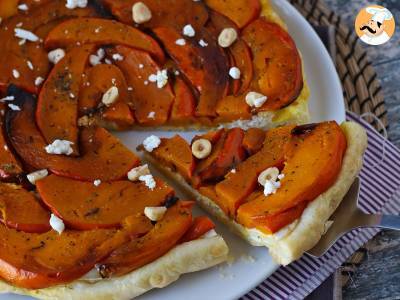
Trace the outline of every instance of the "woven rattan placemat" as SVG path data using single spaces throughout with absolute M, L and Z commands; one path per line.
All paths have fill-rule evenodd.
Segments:
M 329 26 L 333 33 L 333 42 L 335 46 L 333 57 L 342 85 L 345 104 L 347 109 L 361 115 L 370 113 L 376 116 L 386 128 L 388 126 L 382 89 L 376 73 L 369 60 L 366 52 L 360 44 L 359 40 L 354 31 L 348 28 L 346 24 L 342 21 L 340 15 L 336 15 L 322 0 L 290 0 L 291 4 L 314 26 Z M 341 266 L 336 275 L 336 279 L 341 286 L 346 285 L 357 268 L 366 257 L 368 250 L 368 243 L 361 248 Z M 366 117 L 366 120 L 382 133 L 382 129 L 377 123 L 376 119 L 371 117 Z M 330 41 L 324 41 L 326 45 Z

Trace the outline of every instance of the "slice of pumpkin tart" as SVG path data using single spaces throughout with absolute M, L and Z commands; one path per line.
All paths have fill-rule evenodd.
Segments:
M 355 123 L 345 122 L 339 126 L 334 120 L 316 124 L 280 127 L 266 131 L 252 129 L 246 131 L 240 128 L 226 129 L 195 137 L 190 143 L 177 136 L 170 138 L 161 138 L 158 147 L 150 148 L 145 143 L 140 147 L 145 153 L 145 157 L 167 175 L 171 177 L 196 199 L 202 207 L 225 223 L 252 245 L 268 247 L 272 255 L 277 262 L 285 265 L 298 258 L 306 251 L 315 245 L 324 232 L 325 223 L 337 207 L 361 169 L 363 153 L 367 143 L 365 131 Z

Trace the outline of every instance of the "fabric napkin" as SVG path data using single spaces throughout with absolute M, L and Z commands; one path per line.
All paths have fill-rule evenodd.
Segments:
M 378 229 L 365 228 L 353 230 L 337 241 L 335 245 L 323 256 L 319 258 L 314 258 L 306 254 L 299 260 L 285 267 L 281 267 L 272 275 L 242 298 L 246 300 L 263 299 L 302 299 L 308 295 L 315 289 L 328 277 L 355 251 L 380 231 Z M 361 184 L 359 200 L 359 207 L 367 213 L 381 212 L 396 215 L 400 213 L 400 150 L 376 131 L 373 127 L 359 116 L 347 111 L 347 120 L 357 122 L 366 129 L 368 136 L 368 146 L 364 158 L 364 164 L 360 174 Z

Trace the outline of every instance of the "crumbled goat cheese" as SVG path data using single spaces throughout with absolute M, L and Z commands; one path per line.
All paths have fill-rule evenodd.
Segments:
M 102 103 L 107 106 L 109 106 L 116 102 L 119 96 L 119 91 L 117 87 L 113 86 L 103 95 L 102 99 Z
M 181 38 L 179 40 L 178 38 L 175 42 L 175 44 L 180 45 L 178 46 L 182 46 L 186 45 L 186 43 L 185 39 Z
M 63 221 L 55 215 L 53 214 L 52 213 L 49 221 L 50 225 L 53 229 L 54 230 L 58 232 L 58 234 L 60 234 L 65 230 L 65 226 Z
M 234 79 L 240 79 L 241 73 L 239 69 L 240 68 L 235 67 L 231 67 L 229 71 L 229 75 Z
M 142 69 L 144 68 L 144 65 L 143 64 L 139 64 L 139 68 Z
M 28 10 L 28 6 L 25 4 L 20 4 L 19 6 L 18 4 L 18 9 L 23 11 L 27 11 Z
M 283 174 L 279 174 L 277 178 L 280 180 L 281 180 L 286 176 Z
M 152 135 L 148 137 L 143 141 L 143 145 L 146 151 L 151 152 L 155 149 L 161 144 L 161 139 L 154 135 Z
M 156 187 L 156 183 L 153 176 L 150 174 L 146 175 L 143 175 L 139 177 L 139 181 L 140 181 L 144 182 L 147 187 L 151 190 L 152 190 Z
M 150 219 L 150 220 L 155 222 L 161 220 L 168 209 L 165 207 L 145 207 L 144 212 L 145 216 Z
M 281 185 L 279 181 L 275 182 L 276 181 L 267 180 L 264 185 L 264 195 L 267 196 L 271 194 L 275 194 L 277 190 L 280 186 Z
M 155 113 L 153 110 L 151 113 L 150 111 L 147 117 L 149 119 L 155 119 Z
M 43 82 L 44 80 L 45 79 L 39 76 L 35 79 L 35 86 L 40 86 Z
M 232 173 L 236 173 L 236 169 L 232 169 L 231 172 Z
M 8 104 L 8 106 L 11 110 L 16 111 L 20 111 L 21 110 L 19 106 L 12 104 Z
M 75 144 L 74 143 L 66 140 L 63 140 L 55 139 L 52 144 L 47 145 L 45 148 L 46 152 L 50 154 L 63 155 L 63 154 L 67 155 L 71 155 L 73 152 L 71 145 Z
M 267 96 L 261 94 L 256 92 L 248 92 L 245 98 L 246 103 L 250 106 L 258 108 L 262 106 L 267 100 L 268 99 Z
M 31 184 L 35 185 L 36 181 L 40 180 L 48 176 L 48 170 L 46 169 L 42 169 L 44 170 L 39 170 L 31 173 L 27 175 L 27 178 L 28 180 Z
M 0 102 L 10 101 L 14 101 L 15 99 L 15 97 L 13 96 L 7 96 L 5 97 L 0 99 Z
M 202 47 L 207 47 L 208 45 L 209 44 L 202 39 L 199 40 L 199 45 Z
M 27 63 L 28 68 L 31 70 L 35 69 L 34 68 L 32 62 L 28 60 Z
M 115 54 L 113 54 L 112 57 L 115 61 L 121 61 L 125 58 L 123 56 L 117 53 Z
M 147 164 L 141 166 L 139 166 L 132 169 L 128 172 L 127 176 L 130 181 L 138 181 L 140 176 L 146 175 L 150 175 L 150 171 Z
M 101 63 L 101 62 L 105 56 L 105 50 L 103 48 L 99 48 L 96 54 L 93 54 L 89 56 L 89 61 L 92 66 L 95 66 Z
M 27 41 L 35 42 L 39 41 L 39 37 L 33 33 L 27 30 L 26 30 L 19 28 L 14 28 L 15 36 L 24 40 L 29 40 Z
M 126 89 L 129 91 L 133 91 L 133 87 L 130 86 Z
M 20 76 L 20 74 L 18 70 L 14 69 L 13 68 L 12 73 L 14 78 L 19 78 Z
M 25 39 L 21 39 L 18 43 L 18 45 L 22 46 L 23 45 L 27 42 L 26 41 Z
M 183 27 L 183 35 L 190 37 L 194 37 L 195 35 L 195 31 L 193 27 L 189 24 L 188 24 Z
M 93 184 L 97 187 L 100 186 L 101 182 L 101 180 L 99 179 L 95 179 L 97 180 L 94 180 Z
M 158 88 L 163 88 L 168 82 L 168 74 L 166 69 L 162 70 L 158 70 L 157 73 L 158 74 L 153 74 L 149 75 L 148 80 L 151 82 L 156 82 Z
M 5 151 L 8 151 L 9 149 L 7 145 L 3 145 L 5 146 L 3 147 Z
M 60 48 L 53 50 L 48 53 L 48 58 L 51 63 L 56 64 L 62 59 L 65 55 L 66 54 L 64 50 Z
M 66 3 L 66 7 L 69 9 L 74 9 L 79 7 L 80 8 L 85 8 L 87 6 L 88 2 L 87 0 L 67 0 Z
M 135 23 L 140 24 L 147 22 L 152 18 L 152 14 L 150 9 L 142 2 L 136 2 L 132 7 L 132 18 Z
M 112 61 L 106 58 L 105 61 L 105 63 L 111 65 L 112 63 Z

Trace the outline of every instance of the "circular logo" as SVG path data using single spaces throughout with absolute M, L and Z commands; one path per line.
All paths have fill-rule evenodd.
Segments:
M 395 22 L 394 18 L 392 14 L 389 10 L 384 7 L 377 5 L 370 5 L 360 10 L 355 21 L 355 29 L 358 36 L 363 42 L 369 45 L 380 45 L 388 42 L 393 35 L 395 31 Z

